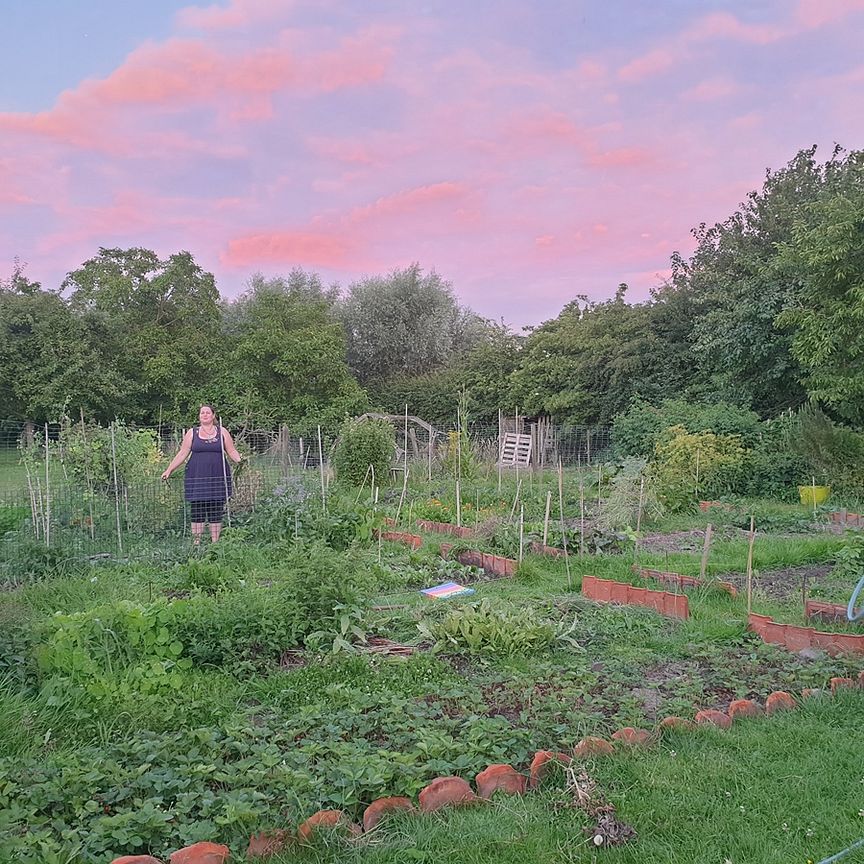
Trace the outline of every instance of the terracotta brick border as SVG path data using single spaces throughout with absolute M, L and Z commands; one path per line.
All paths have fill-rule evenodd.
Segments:
M 733 597 L 737 596 L 737 588 L 731 583 L 723 581 L 711 582 L 706 582 L 696 577 L 692 577 L 672 572 L 640 567 L 633 565 L 633 571 L 643 578 L 650 579 L 666 584 L 674 585 L 681 589 L 689 587 L 699 587 L 715 585 L 725 591 Z
M 775 622 L 770 616 L 751 613 L 748 619 L 748 629 L 757 634 L 764 642 L 782 647 L 792 652 L 796 652 L 809 648 L 821 649 L 833 656 L 843 653 L 864 653 L 864 634 L 858 635 L 818 631 L 814 628 Z
M 652 745 L 666 733 L 690 733 L 699 726 L 727 730 L 742 718 L 757 718 L 795 709 L 799 703 L 789 692 L 775 691 L 767 697 L 764 707 L 751 700 L 737 700 L 730 704 L 728 712 L 705 708 L 696 714 L 695 722 L 679 717 L 667 717 L 660 721 L 653 732 L 626 727 L 615 732 L 609 741 L 598 737 L 587 737 L 579 741 L 569 754 L 542 750 L 535 753 L 527 772 L 520 772 L 507 763 L 490 765 L 475 776 L 475 788 L 463 778 L 452 776 L 435 778 L 419 792 L 417 807 L 408 797 L 381 797 L 369 804 L 362 817 L 363 827 L 355 823 L 342 810 L 319 810 L 299 825 L 296 832 L 283 828 L 261 832 L 251 836 L 246 855 L 247 860 L 266 860 L 297 844 L 309 843 L 318 830 L 340 830 L 348 840 L 375 829 L 382 819 L 395 812 L 434 812 L 448 807 L 481 805 L 496 793 L 522 795 L 539 787 L 554 766 L 565 768 L 574 762 L 608 757 L 615 753 Z M 202 841 L 174 852 L 170 857 L 171 864 L 225 864 L 230 858 L 228 847 Z M 809 689 L 802 691 L 801 699 L 829 697 L 844 689 L 864 690 L 864 671 L 856 678 L 832 678 L 830 693 Z M 115 858 L 111 864 L 163 864 L 150 855 L 131 855 Z
M 563 549 L 542 544 L 541 542 L 533 541 L 530 548 L 533 553 L 550 557 L 565 557 L 565 553 Z
M 813 618 L 825 621 L 847 620 L 847 604 L 834 604 L 821 601 L 808 599 L 805 603 L 805 616 L 808 620 Z
M 588 599 L 604 603 L 618 603 L 624 605 L 637 605 L 653 609 L 663 615 L 684 619 L 689 618 L 689 602 L 685 595 L 659 591 L 654 591 L 611 580 L 606 580 L 585 574 L 582 581 L 582 594 Z
M 474 533 L 473 529 L 466 527 L 461 527 L 448 523 L 442 523 L 426 520 L 417 520 L 416 523 L 421 530 L 431 533 L 448 534 L 462 539 L 474 537 Z
M 393 531 L 376 532 L 376 536 L 382 540 L 392 542 L 398 542 L 409 546 L 415 550 L 421 547 L 423 543 L 423 538 L 419 535 L 409 533 Z
M 466 566 L 473 566 L 481 569 L 491 575 L 499 577 L 509 577 L 514 576 L 518 564 L 516 560 L 476 550 L 465 550 L 457 554 L 455 560 Z M 447 558 L 453 548 L 452 544 L 442 543 L 440 549 L 441 557 Z
M 834 511 L 828 514 L 831 522 L 837 524 L 846 525 L 854 527 L 864 527 L 864 514 L 853 513 L 842 510 L 840 511 Z

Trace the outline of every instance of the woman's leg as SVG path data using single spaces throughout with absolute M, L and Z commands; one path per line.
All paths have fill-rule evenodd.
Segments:
M 201 540 L 203 534 L 204 526 L 204 522 L 192 522 L 190 524 L 193 542 L 194 547 L 200 546 Z
M 210 532 L 211 542 L 218 542 L 221 532 L 222 525 L 221 522 L 210 522 L 209 525 Z

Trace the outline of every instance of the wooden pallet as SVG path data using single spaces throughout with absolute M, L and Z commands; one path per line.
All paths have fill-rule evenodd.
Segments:
M 519 465 L 526 466 L 530 463 L 532 452 L 532 435 L 508 432 L 503 435 L 500 458 L 501 465 Z

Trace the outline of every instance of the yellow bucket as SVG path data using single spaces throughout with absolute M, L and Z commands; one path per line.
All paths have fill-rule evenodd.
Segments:
M 798 487 L 800 503 L 806 506 L 813 506 L 822 504 L 828 499 L 831 490 L 831 486 L 823 486 L 803 485 Z

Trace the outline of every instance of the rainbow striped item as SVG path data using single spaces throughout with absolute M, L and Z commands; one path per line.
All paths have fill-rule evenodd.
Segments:
M 452 597 L 470 595 L 475 593 L 474 588 L 466 587 L 454 582 L 449 582 L 421 590 L 421 593 L 429 597 L 440 599 L 447 599 Z

